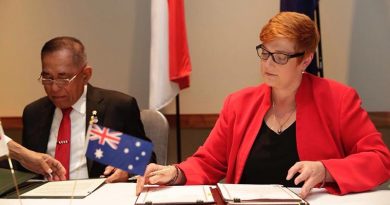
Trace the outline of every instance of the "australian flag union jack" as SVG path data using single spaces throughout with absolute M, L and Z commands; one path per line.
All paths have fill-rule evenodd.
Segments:
M 129 135 L 95 124 L 92 124 L 87 134 L 88 138 L 88 146 L 86 154 L 87 157 L 93 160 L 104 164 L 113 166 L 121 169 L 133 174 L 143 175 L 145 170 L 146 166 L 149 162 L 152 154 L 153 146 L 151 142 L 143 140 L 133 136 Z

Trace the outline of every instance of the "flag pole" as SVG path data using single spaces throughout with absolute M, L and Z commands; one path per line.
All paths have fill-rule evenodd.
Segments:
M 176 97 L 176 132 L 177 150 L 177 163 L 180 163 L 182 161 L 181 158 L 181 133 L 180 116 L 180 101 L 179 94 L 177 94 Z
M 21 196 L 20 198 L 20 193 L 17 181 L 15 174 L 14 167 L 13 169 L 13 164 L 10 157 L 8 156 L 10 155 L 7 156 L 9 165 L 11 172 L 12 177 L 14 185 L 15 185 L 16 192 L 18 199 L 20 205 L 22 205 Z
M 318 70 L 320 77 L 324 78 L 323 64 L 322 47 L 322 41 L 320 37 L 318 48 Z M 315 10 L 317 27 L 319 33 L 321 36 L 320 21 L 320 17 L 319 4 L 319 0 L 318 0 L 316 6 Z

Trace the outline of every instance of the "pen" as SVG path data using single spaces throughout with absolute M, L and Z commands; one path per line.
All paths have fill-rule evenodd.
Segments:
M 136 181 L 139 176 L 140 178 L 140 175 L 136 175 L 127 179 L 129 180 L 127 181 Z
M 46 179 L 30 179 L 25 182 L 28 182 L 32 183 L 39 182 L 48 182 L 48 180 Z
M 53 180 L 53 177 L 51 173 L 48 173 L 50 181 L 52 178 Z
M 154 176 L 160 174 L 167 173 L 165 172 L 169 171 L 169 167 L 164 169 L 163 169 L 152 172 L 149 174 L 149 177 Z M 127 181 L 136 181 L 139 176 L 140 178 L 140 175 L 136 175 L 127 179 L 129 180 Z

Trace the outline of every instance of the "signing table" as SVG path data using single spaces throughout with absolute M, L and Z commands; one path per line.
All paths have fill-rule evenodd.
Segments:
M 113 184 L 106 184 L 101 187 L 90 195 L 83 199 L 72 199 L 74 200 L 66 199 L 22 199 L 22 205 L 52 205 L 54 204 L 59 205 L 87 205 L 91 204 L 96 205 L 129 205 L 134 204 L 137 198 L 135 195 L 135 183 L 115 183 Z M 326 205 L 330 204 L 339 205 L 365 205 L 369 204 L 382 205 L 390 205 L 390 190 L 380 190 L 354 194 L 350 194 L 343 196 L 330 195 L 323 189 L 314 189 L 306 200 L 312 205 Z M 0 199 L 0 205 L 18 205 L 20 204 L 18 199 Z M 293 191 L 298 193 L 300 189 L 294 188 Z

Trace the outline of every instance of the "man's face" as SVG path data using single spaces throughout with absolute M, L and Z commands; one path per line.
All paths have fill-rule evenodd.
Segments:
M 44 86 L 45 91 L 50 100 L 55 104 L 55 106 L 61 109 L 68 108 L 72 106 L 79 99 L 83 92 L 84 86 L 88 81 L 91 75 L 91 68 L 87 67 L 81 67 L 74 64 L 72 58 L 72 52 L 66 49 L 62 49 L 45 55 L 42 60 L 42 78 L 55 80 L 58 79 L 74 79 L 70 83 L 64 86 L 59 85 L 55 82 Z

